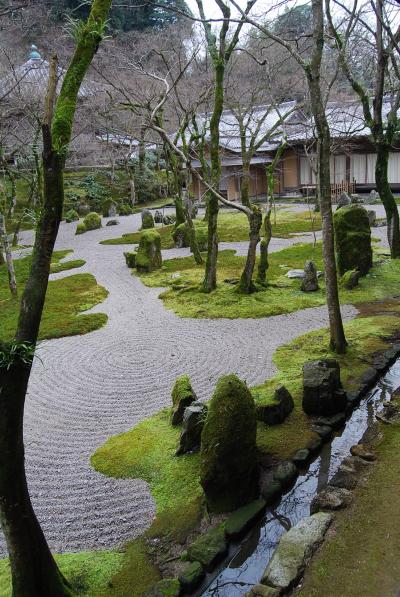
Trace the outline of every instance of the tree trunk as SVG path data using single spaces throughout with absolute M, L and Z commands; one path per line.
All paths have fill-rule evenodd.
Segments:
M 266 285 L 266 273 L 269 267 L 268 256 L 268 252 L 270 241 L 272 237 L 271 216 L 271 208 L 269 207 L 264 220 L 264 237 L 261 241 L 260 246 L 260 257 L 258 269 L 257 281 L 259 284 Z
M 0 485 L 0 520 L 6 540 L 10 558 L 13 592 L 13 597 L 42 597 L 46 595 L 53 597 L 64 597 L 74 595 L 67 582 L 59 571 L 51 554 L 32 507 L 26 481 L 24 466 L 23 419 L 25 396 L 31 367 L 17 358 L 9 370 L 5 367 L 0 368 Z
M 262 223 L 262 214 L 259 208 L 255 206 L 251 206 L 251 214 L 248 215 L 249 225 L 249 243 L 246 261 L 241 277 L 239 285 L 239 291 L 248 294 L 252 293 L 255 289 L 253 282 L 253 275 L 256 259 L 256 251 L 258 243 L 260 240 L 260 231 Z
M 9 287 L 12 295 L 15 299 L 17 296 L 17 286 L 13 262 L 12 253 L 9 243 L 4 221 L 4 216 L 0 213 L 0 240 L 4 250 L 6 261 L 8 275 Z M 0 263 L 1 265 L 1 258 Z
M 179 226 L 181 224 L 185 223 L 186 220 L 185 215 L 185 209 L 184 209 L 182 197 L 180 193 L 178 193 L 175 198 L 174 200 L 176 216 L 175 227 Z
M 385 144 L 376 144 L 377 156 L 375 172 L 376 186 L 381 200 L 384 206 L 386 214 L 388 227 L 387 233 L 390 250 L 392 258 L 400 258 L 400 240 L 399 217 L 398 208 L 389 184 L 388 175 L 389 147 Z

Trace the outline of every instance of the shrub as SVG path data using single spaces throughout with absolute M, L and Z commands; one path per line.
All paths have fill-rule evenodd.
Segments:
M 83 220 L 83 222 L 87 231 L 101 228 L 102 224 L 101 221 L 101 217 L 95 212 L 91 212 L 85 216 Z
M 120 205 L 119 210 L 119 215 L 122 216 L 127 216 L 132 214 L 133 212 L 133 207 L 128 204 L 123 203 L 123 204 Z
M 76 210 L 72 209 L 70 209 L 70 210 L 66 212 L 64 218 L 67 223 L 69 223 L 80 220 L 79 219 L 79 215 Z
M 357 269 L 361 275 L 366 275 L 372 266 L 371 230 L 367 210 L 358 204 L 354 204 L 339 208 L 334 215 L 335 242 L 337 263 L 340 277 L 347 271 Z
M 207 228 L 203 226 L 200 226 L 196 228 L 196 238 L 199 250 L 202 252 L 207 250 L 208 242 L 208 233 Z

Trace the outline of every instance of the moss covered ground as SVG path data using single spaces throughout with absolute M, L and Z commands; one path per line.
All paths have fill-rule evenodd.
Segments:
M 381 427 L 382 436 L 376 450 L 378 458 L 365 482 L 355 490 L 355 499 L 352 505 L 344 511 L 338 513 L 325 541 L 308 568 L 301 590 L 297 593 L 303 597 L 378 597 L 398 595 L 400 584 L 400 568 L 399 564 L 400 542 L 400 521 L 397 510 L 397 499 L 400 492 L 400 422 L 389 426 Z
M 237 256 L 234 251 L 220 251 L 218 257 L 217 280 L 217 289 L 208 295 L 203 292 L 201 286 L 204 275 L 204 265 L 196 265 L 192 257 L 178 258 L 164 261 L 161 269 L 148 274 L 140 274 L 141 279 L 146 286 L 167 288 L 159 295 L 166 307 L 182 317 L 207 318 L 256 318 L 288 313 L 310 307 L 325 305 L 325 288 L 324 279 L 320 277 L 320 289 L 315 292 L 305 293 L 300 290 L 301 279 L 288 279 L 285 275 L 289 269 L 303 268 L 306 260 L 311 259 L 315 262 L 319 271 L 323 269 L 321 243 L 297 244 L 269 255 L 270 266 L 267 273 L 267 287 L 257 285 L 257 291 L 249 295 L 238 292 L 237 285 L 230 283 L 239 280 L 246 258 Z M 359 286 L 352 290 L 340 289 L 340 299 L 342 304 L 354 304 L 381 299 L 395 295 L 400 283 L 400 262 L 395 261 L 376 255 L 374 266 L 366 277 L 361 278 Z
M 276 211 L 276 216 L 272 216 L 272 228 L 273 236 L 283 238 L 289 238 L 294 235 L 299 233 L 316 231 L 321 229 L 321 222 L 319 214 L 310 213 L 306 211 L 302 212 L 295 212 L 279 207 Z M 243 213 L 235 212 L 221 211 L 218 218 L 218 237 L 220 242 L 231 242 L 248 241 L 249 235 L 249 230 L 247 217 Z M 140 237 L 140 232 L 126 233 L 122 237 L 101 241 L 101 244 L 109 245 L 122 244 L 135 244 L 139 243 Z M 162 249 L 169 249 L 174 247 L 174 242 L 172 238 L 173 225 L 157 227 L 162 239 Z M 206 223 L 202 220 L 198 219 L 195 221 L 196 227 L 206 227 Z
M 102 313 L 84 314 L 83 312 L 106 299 L 108 292 L 104 287 L 98 285 L 93 275 L 85 273 L 66 277 L 62 279 L 49 282 L 40 330 L 39 338 L 43 339 L 88 333 L 103 326 L 107 320 L 107 316 Z M 2 340 L 12 339 L 16 329 L 19 310 L 19 299 L 12 299 L 8 286 L 6 266 L 2 265 L 0 269 L 0 335 Z M 17 283 L 20 297 L 27 279 L 31 262 L 31 256 L 14 260 Z M 62 271 L 83 265 L 82 260 L 59 263 L 71 251 L 58 251 L 53 254 L 52 265 L 52 272 Z

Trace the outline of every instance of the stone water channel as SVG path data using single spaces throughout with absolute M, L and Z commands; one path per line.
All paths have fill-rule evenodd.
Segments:
M 310 515 L 310 504 L 315 494 L 322 490 L 336 472 L 343 459 L 350 455 L 351 446 L 376 433 L 378 425 L 374 415 L 383 409 L 383 402 L 390 399 L 391 394 L 400 384 L 400 359 L 399 357 L 373 389 L 369 391 L 352 413 L 343 429 L 335 433 L 331 440 L 324 444 L 321 451 L 306 470 L 301 471 L 293 488 L 284 495 L 275 509 L 268 508 L 264 516 L 243 541 L 231 545 L 229 554 L 217 572 L 207 576 L 201 587 L 194 593 L 195 597 L 240 597 L 254 585 L 258 583 L 282 535 L 303 518 Z

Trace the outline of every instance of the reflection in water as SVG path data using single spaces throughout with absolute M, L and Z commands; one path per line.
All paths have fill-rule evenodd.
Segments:
M 310 503 L 316 492 L 324 488 L 329 480 L 334 475 L 343 459 L 349 455 L 350 447 L 361 440 L 369 427 L 376 426 L 375 415 L 382 408 L 381 401 L 390 399 L 390 394 L 400 383 L 400 358 L 371 392 L 366 397 L 352 414 L 341 434 L 336 436 L 324 446 L 318 458 L 310 464 L 309 468 L 304 474 L 300 475 L 291 491 L 284 496 L 275 511 L 268 511 L 246 540 L 239 547 L 224 570 L 215 578 L 203 595 L 209 597 L 241 597 L 250 587 L 258 582 L 281 536 L 292 526 L 309 514 Z

